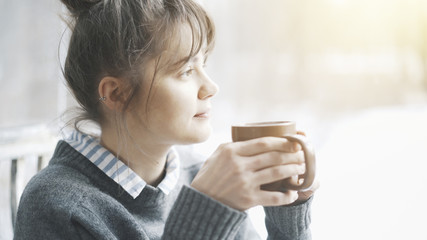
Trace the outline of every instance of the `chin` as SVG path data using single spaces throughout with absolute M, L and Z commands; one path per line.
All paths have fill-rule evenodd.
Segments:
M 188 137 L 188 138 L 185 144 L 192 144 L 201 143 L 207 140 L 210 137 L 212 130 L 210 126 L 209 128 L 201 130 L 202 131 L 194 131 L 192 135 Z

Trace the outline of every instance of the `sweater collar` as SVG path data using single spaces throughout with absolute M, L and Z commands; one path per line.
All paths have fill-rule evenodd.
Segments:
M 125 164 L 117 158 L 109 151 L 101 145 L 98 138 L 87 135 L 76 130 L 75 129 L 65 141 L 77 151 L 84 156 L 102 171 L 110 178 L 123 187 L 123 189 L 131 195 L 135 199 L 140 194 L 147 184 L 144 180 Z M 171 190 L 173 190 L 177 183 L 179 177 L 180 161 L 175 149 L 173 147 L 167 155 L 166 164 L 166 174 L 164 178 L 158 186 L 159 189 L 166 194 L 169 194 Z

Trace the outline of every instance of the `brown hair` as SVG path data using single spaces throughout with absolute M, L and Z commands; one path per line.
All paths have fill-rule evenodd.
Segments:
M 72 33 L 69 45 L 63 73 L 69 87 L 83 111 L 78 117 L 74 118 L 74 126 L 78 128 L 80 122 L 90 120 L 99 124 L 102 120 L 98 90 L 98 86 L 101 79 L 106 76 L 116 77 L 126 81 L 129 91 L 129 96 L 126 100 L 124 110 L 128 108 L 130 104 L 140 91 L 144 74 L 144 64 L 153 59 L 160 59 L 161 55 L 178 36 L 177 28 L 181 24 L 188 24 L 191 28 L 193 40 L 191 49 L 188 56 L 178 61 L 169 62 L 164 66 L 156 66 L 155 72 L 162 68 L 175 69 L 181 66 L 200 51 L 203 45 L 209 52 L 214 44 L 214 25 L 210 18 L 201 6 L 192 0 L 61 0 L 71 13 L 68 23 Z M 150 93 L 154 80 L 154 76 L 150 88 Z

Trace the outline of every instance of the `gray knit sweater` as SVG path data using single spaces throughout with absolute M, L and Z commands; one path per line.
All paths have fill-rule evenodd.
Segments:
M 188 152 L 178 151 L 182 162 L 180 178 L 174 190 L 167 195 L 157 188 L 147 185 L 135 200 L 119 185 L 106 175 L 86 158 L 65 142 L 60 141 L 48 166 L 33 178 L 27 186 L 21 198 L 17 216 L 14 239 L 175 239 L 259 239 L 252 227 L 246 213 L 238 211 L 220 203 L 188 186 L 201 166 L 200 160 Z M 269 239 L 310 239 L 310 200 L 303 204 L 291 207 L 265 207 L 267 228 L 269 233 Z

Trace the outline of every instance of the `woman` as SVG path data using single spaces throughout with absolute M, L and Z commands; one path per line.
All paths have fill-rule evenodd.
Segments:
M 201 142 L 210 136 L 210 100 L 219 89 L 207 75 L 203 67 L 214 44 L 214 24 L 200 5 L 190 0 L 62 0 L 70 12 L 72 33 L 63 75 L 84 113 L 75 119 L 75 130 L 69 138 L 59 142 L 49 165 L 31 180 L 21 198 L 15 230 L 15 239 L 258 239 L 244 211 L 256 205 L 266 206 L 266 224 L 270 239 L 310 239 L 310 206 L 312 190 L 303 194 L 293 191 L 280 192 L 260 190 L 261 185 L 304 173 L 303 157 L 299 145 L 280 138 L 262 138 L 243 142 L 222 144 L 203 164 L 203 158 L 177 146 Z M 100 134 L 96 136 L 85 134 L 81 127 L 88 120 L 99 125 Z

